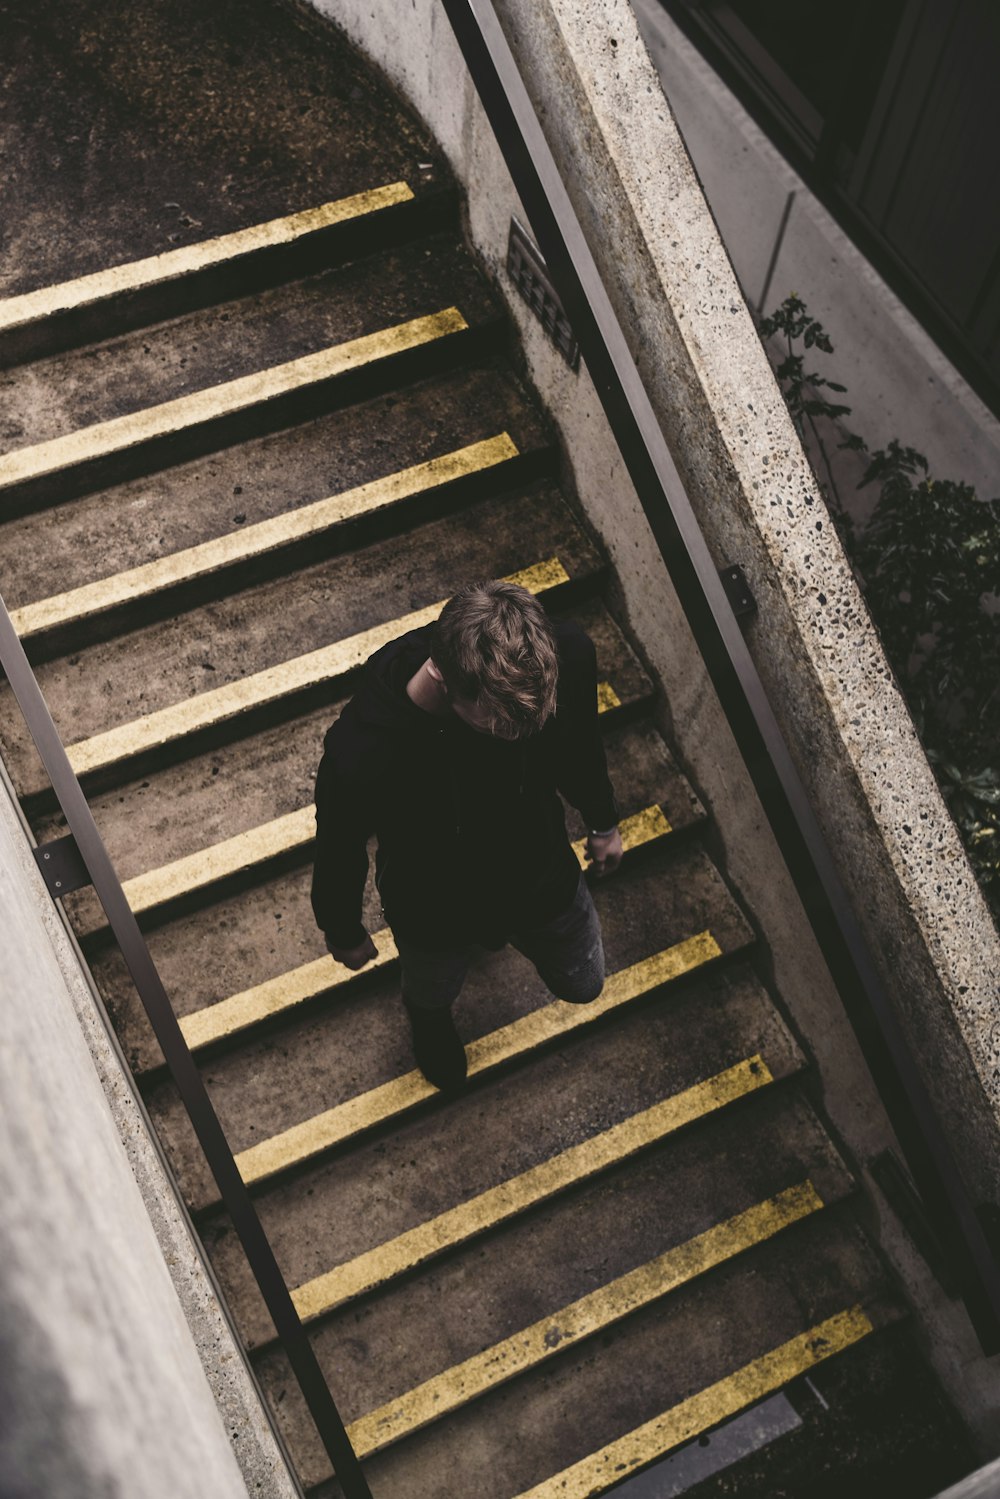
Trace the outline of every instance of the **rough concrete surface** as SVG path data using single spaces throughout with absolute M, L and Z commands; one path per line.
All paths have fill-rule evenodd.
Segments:
M 872 937 L 917 1050 L 935 1066 L 928 1078 L 973 1188 L 987 1199 L 996 1195 L 998 1052 L 995 975 L 1000 969 L 1000 944 L 846 565 L 626 0 L 504 1 L 500 15 L 626 330 L 718 564 L 743 562 L 760 608 L 750 647 Z M 387 73 L 433 130 L 459 180 L 470 190 L 469 234 L 518 322 L 526 364 L 558 427 L 578 499 L 603 539 L 619 576 L 628 618 L 666 689 L 672 733 L 717 823 L 727 867 L 769 941 L 775 984 L 818 1059 L 825 1107 L 862 1164 L 893 1141 L 885 1116 L 734 744 L 585 370 L 569 372 L 503 273 L 509 218 L 522 211 L 453 37 L 439 8 L 421 3 L 377 16 L 364 0 L 314 0 Z M 936 1364 L 987 1454 L 999 1443 L 995 1376 L 979 1354 L 965 1315 L 946 1299 L 870 1179 L 870 1201 L 882 1242 L 920 1311 Z
M 186 1226 L 64 928 L 43 887 L 5 782 L 0 788 L 0 910 L 3 914 L 3 1033 L 0 1039 L 0 1166 L 4 1211 L 0 1225 L 0 1364 L 4 1414 L 0 1429 L 0 1466 L 4 1495 L 72 1499 L 142 1496 L 270 1496 L 289 1499 L 297 1492 Z

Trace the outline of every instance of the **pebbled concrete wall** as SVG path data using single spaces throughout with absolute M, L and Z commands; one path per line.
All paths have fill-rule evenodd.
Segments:
M 760 607 L 747 632 L 751 650 L 845 878 L 976 1200 L 1000 1204 L 1000 938 L 989 917 L 833 530 L 627 0 L 497 0 L 498 10 L 718 565 L 742 562 Z M 330 18 L 385 72 L 434 132 L 469 195 L 467 232 L 519 325 L 528 372 L 541 392 L 562 440 L 567 475 L 614 562 L 626 617 L 665 689 L 671 734 L 716 825 L 724 865 L 769 945 L 774 985 L 816 1058 L 826 1112 L 859 1163 L 879 1240 L 902 1277 L 928 1340 L 928 1352 L 987 1456 L 1000 1450 L 997 1375 L 981 1356 L 963 1311 L 943 1296 L 866 1168 L 892 1133 L 732 739 L 585 370 L 571 374 L 512 288 L 504 269 L 509 216 L 525 218 L 445 17 L 435 0 L 378 8 L 368 0 L 287 0 Z
M 0 1040 L 0 1488 L 7 1499 L 198 1499 L 209 1493 L 216 1499 L 292 1499 L 301 1492 L 289 1474 L 173 1194 L 64 927 L 42 884 L 5 777 L 0 784 L 0 993 L 3 1018 Z

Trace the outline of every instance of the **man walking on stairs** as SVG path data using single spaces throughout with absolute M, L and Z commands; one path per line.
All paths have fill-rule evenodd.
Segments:
M 496 581 L 468 586 L 448 602 L 434 625 L 404 634 L 375 653 L 366 664 L 360 687 L 327 734 L 316 785 L 317 837 L 312 893 L 313 910 L 334 959 L 357 971 L 378 953 L 361 919 L 370 834 L 377 835 L 376 885 L 400 955 L 403 999 L 410 1021 L 417 1064 L 430 1083 L 451 1090 L 466 1080 L 466 1056 L 450 1012 L 477 948 L 499 949 L 509 941 L 530 959 L 554 996 L 576 1004 L 594 1001 L 604 985 L 604 952 L 597 913 L 565 829 L 561 791 L 588 825 L 587 854 L 598 876 L 615 869 L 622 858 L 622 845 L 598 722 L 595 650 L 586 632 L 570 621 L 551 621 L 534 595 L 511 583 Z

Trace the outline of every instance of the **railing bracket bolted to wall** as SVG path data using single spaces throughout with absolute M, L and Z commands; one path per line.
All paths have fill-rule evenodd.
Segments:
M 61 837 L 34 848 L 34 856 L 49 893 L 55 901 L 92 883 L 87 867 L 72 834 Z
M 756 614 L 757 605 L 742 568 L 738 563 L 720 569 L 719 575 L 735 617 L 740 619 Z

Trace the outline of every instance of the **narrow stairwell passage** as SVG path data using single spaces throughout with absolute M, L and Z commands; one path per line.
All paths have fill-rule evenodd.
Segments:
M 14 47 L 9 92 L 15 172 L 0 277 L 0 584 L 122 879 L 377 1499 L 565 1499 L 602 1494 L 932 1495 L 972 1465 L 961 1431 L 925 1368 L 913 1322 L 867 1233 L 855 1181 L 821 1115 L 808 1056 L 767 990 L 754 932 L 708 850 L 706 812 L 662 737 L 660 696 L 614 608 L 608 562 L 575 513 L 538 397 L 524 387 L 501 304 L 463 244 L 457 197 L 438 149 L 331 31 L 279 3 L 18 3 L 0 4 Z M 456 1009 L 471 1064 L 468 1089 L 445 1102 L 414 1068 L 391 939 L 370 886 L 365 912 L 380 958 L 356 976 L 326 955 L 309 906 L 313 781 L 324 735 L 374 648 L 435 614 L 465 581 L 508 575 L 587 629 L 598 649 L 598 707 L 627 850 L 620 874 L 595 886 L 610 979 L 593 1006 L 561 1005 L 513 949 L 482 956 Z M 306 1493 L 340 1492 L 93 892 L 82 890 L 65 903 Z M 6 685 L 0 688 L 2 754 L 41 841 L 64 829 Z M 785 1434 L 765 1442 L 766 1419 L 780 1401 Z M 567 825 L 582 863 L 584 827 L 570 808 Z

